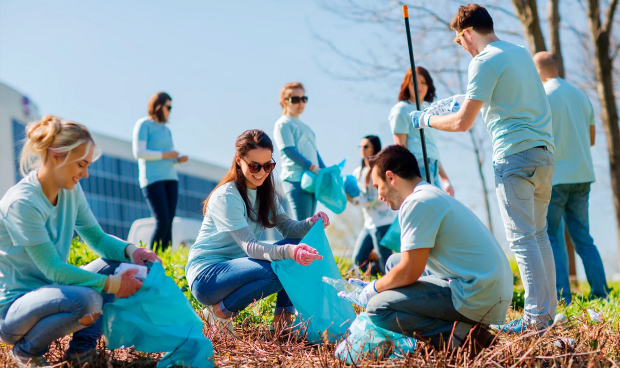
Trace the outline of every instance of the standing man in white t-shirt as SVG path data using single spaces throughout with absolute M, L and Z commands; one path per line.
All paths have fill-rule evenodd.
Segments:
M 387 275 L 369 284 L 353 278 L 348 282 L 365 286 L 358 296 L 341 294 L 356 304 L 367 306 L 368 317 L 377 326 L 407 335 L 426 339 L 436 348 L 447 348 L 452 350 L 465 345 L 470 335 L 473 341 L 471 354 L 476 354 L 483 348 L 489 347 L 495 337 L 485 328 L 489 324 L 504 322 L 513 294 L 513 276 L 504 251 L 483 223 L 464 205 L 440 189 L 422 180 L 416 158 L 407 148 L 393 144 L 370 159 L 373 184 L 377 189 L 380 197 L 393 210 L 399 210 L 399 222 L 401 229 L 401 254 L 391 255 L 386 265 Z M 426 268 L 433 273 L 428 276 L 421 276 Z

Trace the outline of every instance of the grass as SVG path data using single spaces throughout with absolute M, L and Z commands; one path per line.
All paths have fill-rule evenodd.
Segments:
M 569 322 L 564 326 L 551 328 L 544 336 L 523 335 L 517 336 L 499 335 L 497 345 L 483 351 L 472 361 L 463 350 L 449 355 L 444 351 L 436 351 L 422 341 L 418 344 L 416 353 L 399 360 L 366 359 L 358 366 L 365 367 L 523 367 L 620 367 L 620 294 L 620 285 L 612 285 L 614 289 L 607 300 L 587 300 L 587 287 L 580 287 L 585 293 L 574 296 L 574 302 L 567 308 L 561 304 L 558 311 L 565 313 Z M 205 325 L 204 333 L 213 343 L 216 366 L 224 367 L 345 367 L 344 363 L 334 357 L 335 345 L 331 344 L 312 346 L 303 341 L 296 340 L 291 337 L 273 336 L 268 332 L 275 300 L 275 295 L 252 304 L 235 319 L 235 335 L 231 336 L 216 327 Z M 155 367 L 161 354 L 149 354 L 137 352 L 132 349 L 118 349 L 112 352 L 106 350 L 102 340 L 99 345 L 100 358 L 92 367 L 149 367 Z M 189 250 L 184 248 L 174 252 L 168 250 L 161 255 L 168 276 L 172 277 L 197 310 L 202 308 L 190 293 L 184 270 Z M 76 239 L 73 244 L 69 262 L 76 265 L 82 265 L 96 259 L 97 255 Z M 66 337 L 53 343 L 47 356 L 50 363 L 59 363 L 70 337 Z M 509 312 L 509 319 L 517 318 L 522 315 L 523 294 L 519 279 L 515 277 L 515 305 Z M 0 368 L 15 368 L 8 358 L 10 346 L 0 344 Z M 571 338 L 576 343 L 574 347 L 557 348 L 553 346 L 559 338 Z M 590 308 L 602 314 L 604 323 L 592 322 L 587 312 Z M 351 266 L 348 259 L 336 259 L 341 271 L 345 275 Z

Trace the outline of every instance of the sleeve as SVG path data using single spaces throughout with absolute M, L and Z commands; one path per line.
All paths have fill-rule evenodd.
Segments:
M 290 259 L 290 254 L 295 246 L 291 244 L 277 245 L 261 242 L 257 240 L 255 235 L 249 226 L 229 232 L 235 241 L 245 252 L 250 258 L 271 261 L 277 260 Z
M 391 112 L 389 118 L 390 127 L 393 134 L 409 134 L 410 129 L 411 125 L 411 120 L 410 116 L 401 109 L 395 107 Z
M 44 216 L 32 203 L 25 200 L 17 200 L 11 204 L 2 220 L 14 246 L 34 246 L 46 243 L 52 243 L 51 239 L 45 227 L 46 219 Z
M 277 122 L 274 131 L 274 138 L 277 146 L 280 151 L 287 147 L 295 147 L 296 144 L 291 124 L 286 122 L 281 123 Z
M 159 151 L 149 150 L 147 149 L 148 133 L 148 125 L 144 124 L 144 121 L 137 123 L 134 129 L 132 143 L 132 148 L 133 154 L 135 159 L 154 160 L 162 160 L 163 152 Z
M 405 204 L 399 214 L 399 224 L 401 228 L 401 252 L 423 248 L 434 248 L 435 242 L 439 228 L 444 216 L 441 211 L 423 202 L 412 200 Z
M 124 241 L 111 235 L 105 233 L 99 224 L 89 229 L 78 229 L 77 231 L 81 238 L 85 241 L 87 245 L 103 258 L 121 262 L 128 262 L 129 260 L 125 253 L 125 249 L 130 243 Z
M 70 265 L 65 263 L 61 260 L 51 242 L 47 242 L 39 245 L 27 247 L 26 251 L 40 271 L 50 280 L 55 283 L 66 285 L 72 285 L 90 287 L 101 293 L 106 281 L 107 276 L 94 273 L 83 270 L 76 266 Z
M 494 89 L 498 79 L 498 74 L 492 65 L 487 62 L 474 58 L 470 63 L 468 69 L 468 77 L 469 79 L 467 87 L 466 99 L 482 101 L 483 102 L 488 102 L 491 100 Z
M 245 216 L 246 210 L 242 199 L 229 194 L 223 194 L 211 199 L 206 207 L 215 224 L 218 231 L 223 232 L 231 232 L 249 226 Z
M 312 224 L 310 223 L 310 219 L 299 221 L 293 220 L 285 213 L 278 215 L 276 219 L 276 230 L 285 238 L 296 239 L 303 238 L 312 227 Z
M 304 170 L 308 170 L 312 166 L 312 162 L 300 154 L 296 147 L 286 147 L 281 150 L 286 154 L 286 156 L 289 158 L 297 165 L 302 167 Z
M 320 155 L 317 150 L 317 156 L 319 167 L 320 169 L 321 167 L 321 169 L 326 167 L 326 166 L 323 161 Z

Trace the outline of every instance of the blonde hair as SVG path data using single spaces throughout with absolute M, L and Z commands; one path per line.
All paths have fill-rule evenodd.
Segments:
M 86 151 L 86 155 L 78 160 L 83 159 L 90 151 L 92 147 L 95 151 L 94 161 L 102 154 L 96 146 L 88 129 L 83 125 L 75 122 L 69 121 L 50 115 L 46 115 L 39 121 L 29 123 L 26 128 L 27 137 L 23 146 L 20 161 L 20 170 L 22 175 L 25 176 L 31 171 L 41 166 L 47 159 L 50 154 L 60 157 L 66 157 L 60 166 L 65 165 L 72 151 L 82 144 L 87 144 Z
M 294 89 L 301 89 L 305 91 L 305 89 L 302 83 L 298 82 L 293 82 L 285 84 L 280 93 L 280 104 L 283 110 L 285 109 L 284 102 L 286 99 L 291 97 L 291 91 Z

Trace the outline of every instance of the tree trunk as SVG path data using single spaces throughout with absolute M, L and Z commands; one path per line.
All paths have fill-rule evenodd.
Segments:
M 614 95 L 613 78 L 613 59 L 610 53 L 611 33 L 615 12 L 618 4 L 618 0 L 612 1 L 605 15 L 605 24 L 601 23 L 600 5 L 598 0 L 588 0 L 588 9 L 587 14 L 591 37 L 594 45 L 595 57 L 595 74 L 597 85 L 597 90 L 601 107 L 601 115 L 607 139 L 611 184 L 616 214 L 616 222 L 619 236 L 618 245 L 620 246 L 620 132 L 618 122 L 617 106 Z
M 528 42 L 530 50 L 532 54 L 542 51 L 546 51 L 545 41 L 542 32 L 539 19 L 536 0 L 511 0 L 514 6 L 517 14 L 523 27 L 525 37 Z
M 548 18 L 551 49 L 550 51 L 554 57 L 558 68 L 559 76 L 563 79 L 565 76 L 563 60 L 561 51 L 560 38 L 560 31 L 559 0 L 549 0 L 548 6 L 548 10 L 549 16 Z

